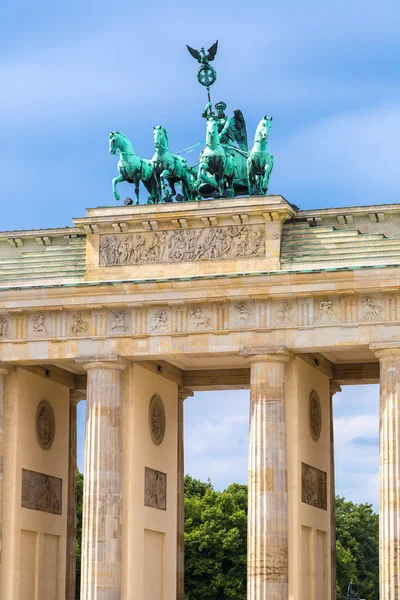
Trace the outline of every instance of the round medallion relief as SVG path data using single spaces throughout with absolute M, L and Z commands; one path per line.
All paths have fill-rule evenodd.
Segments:
M 320 437 L 321 431 L 321 407 L 320 400 L 318 394 L 313 390 L 310 395 L 309 402 L 309 420 L 310 432 L 312 437 L 314 441 L 318 441 Z
M 48 401 L 44 400 L 37 406 L 35 423 L 37 440 L 41 448 L 45 450 L 49 449 L 52 445 L 55 434 L 55 418 L 53 409 L 51 405 Z
M 155 395 L 151 400 L 149 408 L 149 423 L 150 433 L 153 443 L 159 446 L 162 442 L 165 434 L 166 421 L 164 404 L 160 396 Z

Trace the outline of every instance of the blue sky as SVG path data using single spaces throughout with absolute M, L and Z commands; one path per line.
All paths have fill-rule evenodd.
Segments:
M 266 113 L 274 117 L 269 146 L 276 159 L 270 183 L 270 193 L 279 193 L 302 208 L 357 205 L 397 201 L 400 124 L 400 37 L 400 5 L 398 1 L 338 0 L 334 3 L 290 0 L 266 5 L 262 0 L 244 1 L 161 2 L 156 0 L 151 3 L 67 0 L 18 0 L 0 3 L 0 101 L 1 139 L 0 150 L 1 230 L 71 225 L 71 217 L 84 215 L 85 207 L 114 204 L 110 183 L 116 172 L 116 158 L 108 154 L 108 132 L 117 129 L 128 135 L 136 152 L 143 157 L 152 157 L 152 128 L 159 123 L 168 129 L 171 149 L 179 150 L 204 139 L 205 122 L 200 116 L 207 98 L 196 80 L 196 64 L 184 48 L 186 43 L 198 48 L 219 39 L 220 47 L 215 64 L 219 76 L 212 92 L 213 100 L 224 99 L 229 109 L 242 108 L 251 141 L 259 119 Z M 366 407 L 361 398 L 377 395 L 371 389 L 354 391 L 342 410 L 354 409 L 365 415 Z M 344 476 L 341 492 L 358 499 L 354 486 L 357 479 L 359 491 L 365 488 L 365 480 L 354 471 L 364 464 L 354 465 L 352 482 Z M 354 441 L 363 457 L 377 445 Z M 210 394 L 200 402 L 204 418 L 214 401 Z M 196 461 L 194 450 L 187 462 L 194 474 Z M 126 183 L 121 188 L 121 198 L 133 193 Z M 228 482 L 215 472 L 215 483 L 220 486 Z M 245 450 L 246 444 L 237 443 L 233 451 Z M 240 429 L 240 420 L 228 426 Z M 222 395 L 214 402 L 221 407 Z M 188 428 L 192 416 L 188 407 Z M 232 403 L 243 402 L 234 396 Z

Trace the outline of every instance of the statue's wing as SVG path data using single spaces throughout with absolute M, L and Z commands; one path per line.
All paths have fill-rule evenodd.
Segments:
M 202 59 L 201 53 L 197 50 L 187 45 L 186 46 L 190 54 L 200 63 L 201 63 L 201 57 Z
M 207 55 L 207 59 L 209 62 L 213 61 L 217 53 L 218 47 L 218 39 L 208 50 Z
M 235 109 L 234 112 L 233 123 L 234 121 L 234 136 L 235 140 L 238 144 L 240 149 L 247 152 L 248 151 L 248 147 L 247 132 L 244 117 L 240 109 Z

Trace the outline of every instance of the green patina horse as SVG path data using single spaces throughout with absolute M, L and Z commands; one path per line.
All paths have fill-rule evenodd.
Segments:
M 171 201 L 176 194 L 175 183 L 180 184 L 183 197 L 183 201 L 190 201 L 198 199 L 194 176 L 197 175 L 195 171 L 189 167 L 185 159 L 172 153 L 169 148 L 167 131 L 161 126 L 156 126 L 153 131 L 155 152 L 152 161 L 159 187 L 159 193 L 164 199 Z M 170 192 L 167 191 L 165 184 L 166 179 L 170 188 Z
M 203 181 L 210 181 L 208 175 L 214 176 L 217 189 L 218 196 L 223 197 L 227 195 L 230 197 L 234 197 L 233 181 L 234 177 L 236 164 L 233 156 L 221 144 L 218 129 L 218 121 L 213 117 L 208 117 L 207 122 L 206 145 L 201 154 L 197 180 L 197 185 L 200 186 Z
M 274 157 L 268 152 L 268 136 L 272 121 L 272 117 L 265 116 L 259 123 L 257 128 L 253 147 L 247 159 L 248 195 L 265 195 L 268 190 L 269 179 L 274 165 Z
M 117 201 L 121 199 L 117 191 L 117 183 L 124 181 L 134 184 L 135 188 L 136 204 L 139 204 L 139 185 L 141 180 L 150 195 L 147 201 L 149 203 L 156 203 L 160 200 L 157 181 L 153 164 L 151 161 L 141 158 L 135 154 L 130 141 L 125 135 L 117 131 L 109 133 L 109 152 L 115 155 L 118 149 L 120 152 L 120 158 L 117 167 L 119 174 L 112 182 L 114 196 Z

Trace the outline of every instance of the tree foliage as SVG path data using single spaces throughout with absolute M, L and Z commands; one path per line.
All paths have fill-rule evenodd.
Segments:
M 379 518 L 370 504 L 355 504 L 338 496 L 336 500 L 336 537 L 337 559 L 337 584 L 338 594 L 345 595 L 349 581 L 353 582 L 354 588 L 358 597 L 374 600 L 379 598 Z
M 185 597 L 189 600 L 211 599 L 216 600 L 225 600 L 229 599 L 246 600 L 247 504 L 247 485 L 232 484 L 223 492 L 216 491 L 209 482 L 205 484 L 186 475 L 185 480 Z
M 81 549 L 82 527 L 82 520 L 83 498 L 83 475 L 77 468 L 77 503 L 76 507 L 77 515 L 77 528 L 76 551 L 76 598 L 79 599 L 80 597 L 80 586 L 81 564 Z

